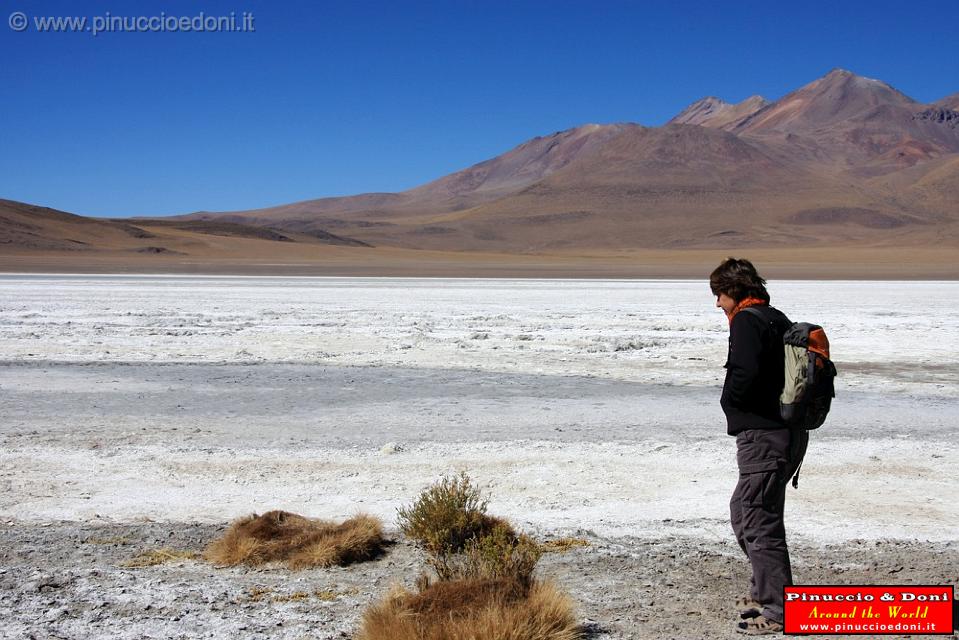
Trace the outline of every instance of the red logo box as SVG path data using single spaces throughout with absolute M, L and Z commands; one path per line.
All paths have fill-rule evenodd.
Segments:
M 865 635 L 951 635 L 954 627 L 954 586 L 873 585 L 795 585 L 784 587 L 784 633 L 799 635 Z

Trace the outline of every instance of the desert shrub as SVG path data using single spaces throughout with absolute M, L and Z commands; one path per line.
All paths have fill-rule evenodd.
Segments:
M 533 572 L 542 552 L 540 546 L 528 536 L 516 534 L 510 525 L 504 521 L 499 521 L 485 534 L 467 541 L 462 552 L 455 553 L 437 554 L 428 559 L 440 580 L 472 579 L 477 580 L 510 580 L 526 585 L 531 583 Z
M 530 584 L 533 571 L 542 553 L 539 545 L 526 535 L 516 535 L 510 526 L 497 526 L 488 534 L 469 541 L 464 550 L 465 561 L 463 577 L 470 577 L 494 579 L 511 579 L 523 584 Z
M 570 599 L 549 583 L 532 583 L 525 586 L 511 579 L 466 579 L 434 583 L 419 593 L 411 593 L 399 587 L 382 601 L 370 607 L 364 614 L 357 640 L 473 640 L 480 637 L 486 640 L 573 640 L 581 637 Z
M 204 557 L 211 562 L 222 565 L 257 565 L 274 561 L 284 562 L 292 569 L 343 565 L 374 558 L 382 553 L 385 543 L 382 524 L 378 519 L 367 515 L 359 515 L 340 524 L 306 517 L 283 511 L 271 511 L 259 516 L 255 514 L 239 519 L 232 524 L 222 537 L 212 542 L 205 550 Z
M 464 472 L 458 475 L 446 476 L 423 491 L 412 505 L 398 510 L 398 521 L 401 531 L 431 554 L 441 555 L 462 551 L 469 540 L 482 536 L 505 521 L 486 515 L 487 500 L 483 498 L 481 491 Z

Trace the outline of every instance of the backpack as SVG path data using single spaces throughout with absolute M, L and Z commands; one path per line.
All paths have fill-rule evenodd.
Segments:
M 824 422 L 831 407 L 831 400 L 835 397 L 834 380 L 837 374 L 836 367 L 829 357 L 829 341 L 822 327 L 813 324 L 800 322 L 791 324 L 784 334 L 784 386 L 780 398 L 780 413 L 787 427 L 791 429 L 810 430 L 819 428 Z M 761 311 L 747 306 L 744 310 L 765 319 Z
M 822 327 L 808 323 L 793 323 L 784 335 L 785 373 L 784 387 L 780 399 L 781 415 L 788 428 L 811 430 L 819 428 L 824 422 L 831 407 L 831 400 L 835 397 L 834 380 L 838 371 L 829 356 L 829 341 Z

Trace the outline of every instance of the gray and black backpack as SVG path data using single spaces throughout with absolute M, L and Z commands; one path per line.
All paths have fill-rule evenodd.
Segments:
M 802 434 L 802 457 L 808 440 L 808 431 L 821 427 L 831 407 L 831 401 L 835 397 L 834 380 L 838 372 L 830 358 L 829 341 L 822 327 L 808 323 L 792 323 L 783 334 L 784 352 L 784 385 L 780 398 L 780 413 L 787 427 Z M 762 313 L 754 307 L 745 307 L 744 311 L 763 317 Z M 793 488 L 798 488 L 799 471 L 798 467 L 792 479 Z
M 801 322 L 791 324 L 783 335 L 785 364 L 784 375 L 784 385 L 780 400 L 781 415 L 787 427 L 794 429 L 811 430 L 819 428 L 824 422 L 831 407 L 831 401 L 835 397 L 834 380 L 838 372 L 830 358 L 829 341 L 822 326 Z M 762 312 L 752 306 L 743 310 L 764 318 Z
M 784 335 L 785 381 L 780 400 L 781 416 L 789 428 L 810 430 L 819 428 L 824 422 L 831 407 L 831 400 L 835 397 L 834 380 L 837 374 L 836 368 L 829 356 L 829 342 L 822 327 L 808 323 L 793 323 Z

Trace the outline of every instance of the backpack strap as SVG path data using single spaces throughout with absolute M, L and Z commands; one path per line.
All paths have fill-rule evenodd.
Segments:
M 746 307 L 740 310 L 740 312 L 746 312 L 761 319 L 771 331 L 771 335 L 770 338 L 772 338 L 778 333 L 775 320 L 754 306 Z M 774 344 L 771 341 L 770 344 Z
M 768 319 L 764 313 L 754 306 L 747 306 L 739 311 L 747 312 L 771 323 L 772 321 Z

